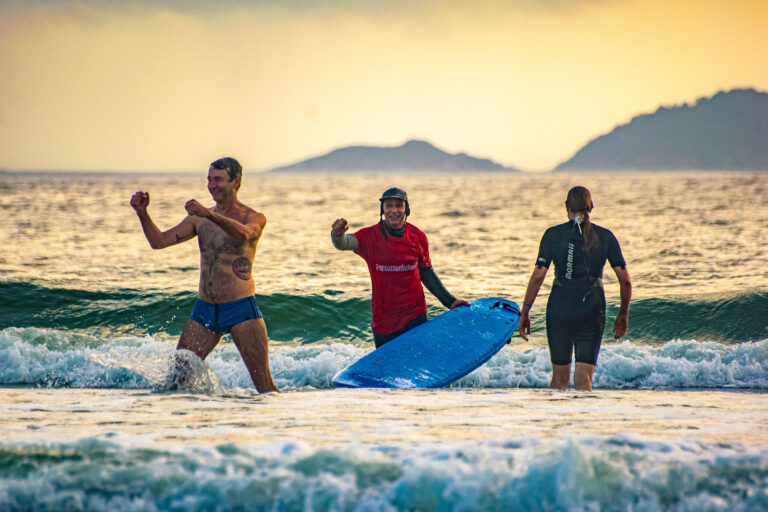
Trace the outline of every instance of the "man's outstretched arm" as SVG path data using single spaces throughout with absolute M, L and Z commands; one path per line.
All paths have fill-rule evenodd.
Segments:
M 196 236 L 195 226 L 190 217 L 187 217 L 176 226 L 166 231 L 161 231 L 154 223 L 148 213 L 147 209 L 150 200 L 148 192 L 138 191 L 132 197 L 130 203 L 136 212 L 141 224 L 144 233 L 150 245 L 154 249 L 161 249 L 173 245 L 184 242 Z
M 359 244 L 357 239 L 354 235 L 345 233 L 348 228 L 348 224 L 347 220 L 343 218 L 339 218 L 332 224 L 331 239 L 334 247 L 340 250 L 357 251 L 359 248 Z
M 254 213 L 250 214 L 246 223 L 242 223 L 236 220 L 220 214 L 204 206 L 195 199 L 192 199 L 186 203 L 185 208 L 190 216 L 195 216 L 208 219 L 217 225 L 226 233 L 233 238 L 241 242 L 250 241 L 256 242 L 259 239 L 266 224 L 266 217 L 260 213 Z

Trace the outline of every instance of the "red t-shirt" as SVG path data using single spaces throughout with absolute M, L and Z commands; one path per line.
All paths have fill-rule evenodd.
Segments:
M 425 298 L 420 278 L 420 268 L 431 267 L 426 234 L 413 225 L 407 222 L 404 237 L 395 237 L 388 233 L 386 240 L 379 224 L 360 229 L 354 235 L 358 241 L 359 249 L 354 252 L 364 258 L 368 266 L 372 284 L 372 329 L 378 334 L 387 334 L 398 330 L 417 316 L 427 311 Z

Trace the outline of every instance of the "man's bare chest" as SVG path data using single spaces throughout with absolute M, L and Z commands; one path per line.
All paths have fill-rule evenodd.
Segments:
M 244 247 L 244 243 L 227 234 L 224 230 L 211 221 L 204 219 L 197 228 L 198 240 L 201 251 L 205 252 L 226 253 L 241 253 Z

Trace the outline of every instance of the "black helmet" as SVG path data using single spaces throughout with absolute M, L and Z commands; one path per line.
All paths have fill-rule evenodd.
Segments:
M 407 194 L 404 190 L 397 187 L 391 187 L 385 191 L 379 199 L 381 204 L 380 209 L 380 215 L 383 215 L 383 202 L 385 199 L 392 198 L 400 199 L 404 201 L 406 206 L 405 212 L 406 216 L 410 215 L 410 209 Z

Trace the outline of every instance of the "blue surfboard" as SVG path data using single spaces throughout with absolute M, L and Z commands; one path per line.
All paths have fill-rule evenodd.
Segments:
M 331 381 L 335 387 L 411 388 L 436 388 L 444 386 L 464 376 L 483 364 L 502 348 L 515 332 L 520 318 L 519 308 L 516 303 L 505 299 L 492 297 L 476 300 L 469 306 L 462 306 L 439 315 L 397 337 L 339 372 Z

